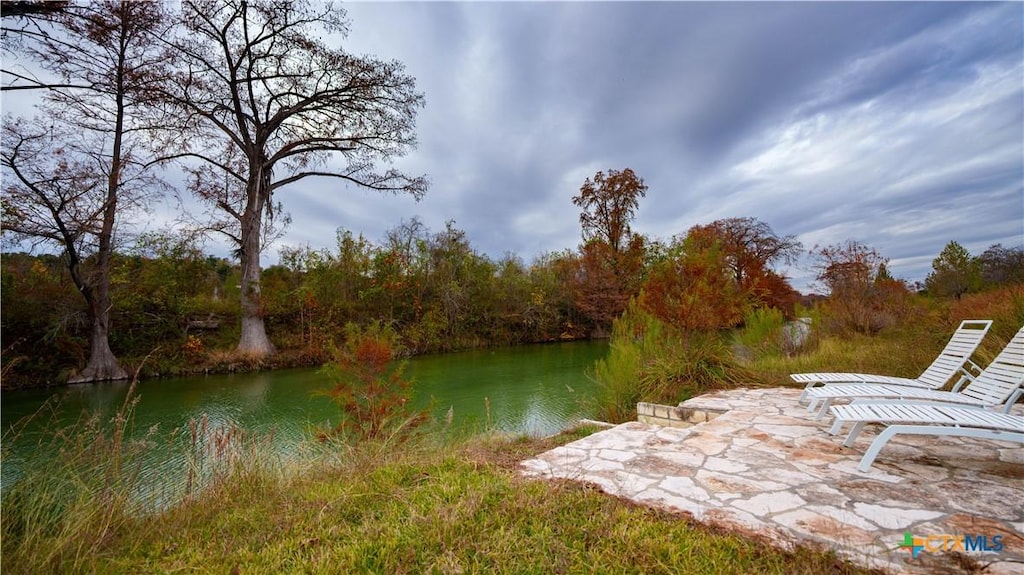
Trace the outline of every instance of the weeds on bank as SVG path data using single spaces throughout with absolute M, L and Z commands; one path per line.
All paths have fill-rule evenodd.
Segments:
M 561 572 L 616 573 L 861 573 L 832 555 L 804 548 L 789 552 L 776 549 L 763 541 L 703 527 L 680 516 L 634 505 L 578 483 L 530 481 L 519 476 L 512 461 L 541 452 L 582 432 L 558 439 L 505 439 L 489 437 L 453 444 L 426 433 L 404 442 L 402 450 L 382 450 L 371 441 L 330 447 L 345 457 L 329 457 L 313 471 L 283 477 L 249 489 L 225 482 L 200 499 L 144 521 L 144 540 L 114 548 L 87 567 L 94 571 L 153 572 L 200 569 L 210 572 L 278 573 L 544 573 Z
M 151 534 L 143 517 L 160 516 L 161 510 L 182 501 L 206 500 L 206 492 L 231 484 L 235 489 L 250 490 L 281 475 L 279 459 L 269 447 L 269 438 L 257 437 L 234 427 L 211 426 L 205 418 L 192 422 L 187 430 L 176 429 L 165 435 L 155 426 L 138 435 L 134 430 L 134 413 L 140 398 L 133 395 L 134 382 L 124 402 L 111 417 L 86 412 L 71 425 L 60 424 L 60 404 L 45 404 L 33 417 L 50 422 L 39 435 L 37 454 L 30 462 L 12 462 L 10 452 L 3 451 L 4 465 L 15 463 L 21 467 L 20 477 L 9 478 L 0 497 L 3 573 L 92 572 L 97 558 L 112 552 L 120 553 Z M 180 469 L 152 460 L 153 447 L 164 441 L 185 446 Z M 13 442 L 18 434 L 27 433 L 28 421 L 19 422 L 3 435 L 3 443 Z M 176 441 L 184 433 L 187 441 Z
M 112 434 L 106 431 L 106 424 L 97 416 L 87 416 L 70 426 L 58 428 L 40 440 L 40 453 L 56 454 L 43 461 L 34 461 L 15 484 L 5 489 L 2 500 L 2 546 L 5 571 L 18 571 L 16 566 L 30 564 L 41 570 L 78 570 L 87 558 L 107 546 L 137 509 L 132 500 L 133 489 L 142 470 L 138 456 L 144 448 L 144 441 L 126 441 L 125 429 L 135 405 L 131 400 L 118 411 Z M 45 406 L 37 416 L 53 412 L 60 407 Z
M 796 354 L 758 353 L 745 365 L 764 382 L 779 385 L 793 385 L 787 374 L 818 371 L 875 373 L 916 378 L 936 357 L 961 321 L 971 319 L 993 319 L 992 327 L 973 356 L 978 365 L 986 366 L 1024 324 L 1024 285 L 1017 284 L 977 294 L 964 295 L 960 300 L 936 300 L 918 297 L 912 303 L 913 307 L 905 320 L 874 335 L 830 331 L 821 321 L 811 321 L 812 337 L 809 345 Z

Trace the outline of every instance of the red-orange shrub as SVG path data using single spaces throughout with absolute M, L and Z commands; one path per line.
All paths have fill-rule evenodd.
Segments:
M 363 439 L 372 439 L 404 434 L 426 419 L 426 414 L 412 409 L 409 404 L 412 382 L 403 378 L 404 362 L 399 360 L 398 337 L 391 328 L 377 324 L 364 328 L 349 323 L 344 344 L 333 351 L 333 360 L 322 369 L 334 383 L 333 387 L 325 392 L 341 409 L 342 421 L 331 430 L 329 434 L 351 436 Z
M 722 252 L 714 244 L 710 247 L 693 247 L 688 242 L 686 247 L 667 257 L 651 269 L 639 298 L 639 303 L 644 310 L 677 329 L 685 331 L 704 331 L 733 327 L 740 324 L 748 305 L 747 295 L 742 291 L 730 272 Z

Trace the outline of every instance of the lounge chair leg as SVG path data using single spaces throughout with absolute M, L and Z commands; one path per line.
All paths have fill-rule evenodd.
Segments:
M 799 401 L 802 402 L 806 399 L 807 393 L 810 388 L 814 386 L 814 382 L 809 382 L 805 387 L 799 398 Z
M 822 420 L 825 416 L 831 403 L 831 400 L 826 398 L 821 401 L 821 406 L 817 413 L 815 417 L 816 420 Z
M 843 425 L 846 422 L 837 418 L 834 422 L 832 426 L 829 431 L 830 435 L 836 435 L 840 432 Z
M 862 430 L 866 423 L 867 422 L 861 421 L 855 424 L 851 430 L 847 438 L 843 444 L 846 447 L 852 447 L 854 443 L 856 438 Z
M 862 458 L 858 466 L 858 470 L 862 472 L 867 472 L 871 467 L 875 459 L 880 451 L 893 436 L 901 430 L 901 426 L 889 426 L 874 440 Z

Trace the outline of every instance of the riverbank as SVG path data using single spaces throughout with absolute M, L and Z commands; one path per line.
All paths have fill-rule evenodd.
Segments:
M 12 530 L 13 508 L 4 506 L 3 569 L 5 573 L 66 572 L 115 573 L 196 571 L 215 573 L 428 573 L 549 573 L 553 572 L 622 573 L 868 573 L 823 550 L 804 546 L 784 551 L 764 540 L 704 526 L 679 515 L 638 506 L 577 483 L 528 480 L 517 473 L 518 462 L 593 432 L 596 428 L 579 428 L 552 438 L 508 438 L 489 436 L 457 441 L 434 433 L 400 444 L 387 441 L 328 446 L 311 456 L 287 462 L 243 457 L 204 493 L 164 512 L 140 517 L 119 511 L 96 494 L 62 524 L 45 533 Z
M 261 372 L 300 368 L 320 368 L 330 359 L 325 349 L 313 350 L 306 348 L 284 348 L 272 356 L 256 357 L 229 350 L 222 351 L 212 350 L 191 358 L 163 357 L 158 354 L 141 358 L 124 358 L 121 365 L 131 374 L 137 374 L 139 381 L 169 378 Z M 54 389 L 80 384 L 67 384 L 69 371 L 65 371 L 58 379 L 49 379 L 41 373 L 13 371 L 9 368 L 17 367 L 18 357 L 11 358 L 3 357 L 4 370 L 0 375 L 0 392 L 39 389 Z M 507 344 L 495 344 L 463 347 L 443 352 L 427 352 L 419 354 L 408 354 L 406 358 L 419 357 L 485 349 L 498 349 L 511 347 Z M 513 346 L 544 345 L 571 342 L 604 341 L 608 338 L 573 338 L 521 342 Z

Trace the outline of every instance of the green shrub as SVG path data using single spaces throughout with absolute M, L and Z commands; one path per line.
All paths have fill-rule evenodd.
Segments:
M 675 329 L 644 311 L 633 301 L 622 316 L 613 323 L 611 346 L 608 357 L 597 361 L 592 375 L 597 381 L 596 408 L 598 417 L 610 422 L 624 422 L 635 418 L 637 401 L 674 404 L 716 388 L 730 387 L 740 382 L 751 380 L 748 373 L 735 363 L 723 332 L 685 332 Z

